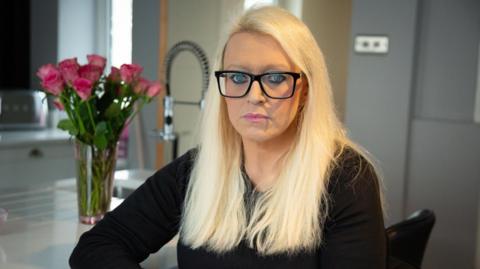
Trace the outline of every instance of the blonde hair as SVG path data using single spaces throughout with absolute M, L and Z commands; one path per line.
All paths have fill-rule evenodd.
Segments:
M 335 112 L 331 87 L 323 55 L 310 31 L 304 23 L 285 10 L 269 5 L 248 10 L 234 22 L 226 40 L 219 49 L 215 66 L 222 68 L 224 48 L 233 34 L 241 32 L 255 32 L 269 35 L 278 41 L 290 58 L 302 71 L 308 81 L 308 97 L 298 119 L 299 127 L 293 144 L 283 160 L 283 169 L 280 173 L 274 186 L 262 194 L 253 206 L 251 216 L 247 218 L 247 211 L 244 199 L 246 187 L 242 172 L 242 145 L 241 138 L 229 121 L 225 102 L 216 89 L 216 83 L 212 82 L 206 98 L 206 105 L 201 122 L 200 145 L 191 174 L 186 196 L 180 230 L 180 241 L 194 249 L 200 247 L 219 253 L 223 253 L 233 249 L 245 238 L 250 247 L 256 249 L 259 254 L 267 255 L 285 252 L 291 254 L 303 251 L 312 251 L 322 243 L 322 230 L 328 211 L 328 199 L 327 186 L 332 171 L 344 148 L 348 146 L 359 152 L 363 151 L 347 137 L 344 129 Z

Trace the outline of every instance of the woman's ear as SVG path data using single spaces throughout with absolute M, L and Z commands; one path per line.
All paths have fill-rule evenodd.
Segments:
M 304 113 L 303 111 L 307 101 L 309 88 L 308 86 L 308 82 L 307 80 L 303 80 L 299 86 L 300 94 L 298 108 L 296 115 L 296 121 L 297 127 L 299 123 L 300 125 L 301 117 L 302 119 Z
M 301 91 L 300 102 L 300 106 L 302 107 L 304 106 L 306 101 L 307 101 L 309 88 L 308 81 L 308 80 L 304 79 L 306 80 L 302 80 L 301 85 Z

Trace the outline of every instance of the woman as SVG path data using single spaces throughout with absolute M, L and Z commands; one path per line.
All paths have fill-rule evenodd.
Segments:
M 86 267 L 138 268 L 138 263 L 157 250 L 179 233 L 179 242 L 177 248 L 179 268 L 385 268 L 386 258 L 385 239 L 380 187 L 374 167 L 360 148 L 350 141 L 335 114 L 331 91 L 323 56 L 308 28 L 298 19 L 284 10 L 273 7 L 262 7 L 249 10 L 236 21 L 218 56 L 215 89 L 209 90 L 202 122 L 202 129 L 199 147 L 188 152 L 157 172 L 119 206 L 88 232 L 82 236 L 70 259 L 71 267 Z

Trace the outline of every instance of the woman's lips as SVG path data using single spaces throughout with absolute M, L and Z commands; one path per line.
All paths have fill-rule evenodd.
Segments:
M 254 122 L 258 122 L 263 121 L 269 119 L 269 117 L 265 115 L 261 114 L 252 113 L 248 113 L 243 116 L 247 121 Z

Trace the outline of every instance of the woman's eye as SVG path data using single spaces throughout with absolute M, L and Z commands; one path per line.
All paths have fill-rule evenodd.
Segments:
M 244 74 L 239 73 L 229 74 L 229 79 L 235 83 L 236 84 L 240 84 L 248 82 L 248 76 Z
M 285 76 L 286 75 L 280 74 L 271 74 L 267 76 L 267 79 L 269 83 L 273 83 L 277 84 L 281 83 L 286 79 Z

